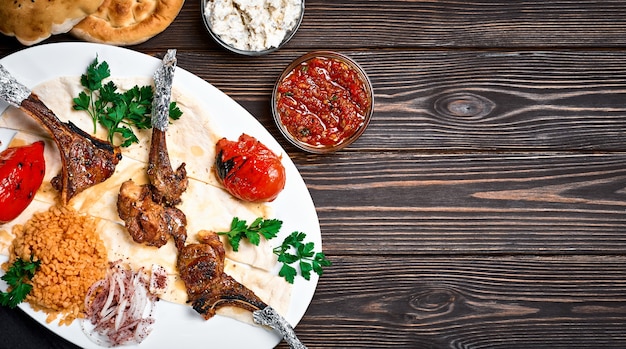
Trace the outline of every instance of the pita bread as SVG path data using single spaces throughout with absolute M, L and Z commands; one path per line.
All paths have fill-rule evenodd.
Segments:
M 104 0 L 12 0 L 10 1 L 4 1 L 0 7 L 0 32 L 9 36 L 14 36 L 24 45 L 32 45 L 40 42 L 46 39 L 52 35 L 69 32 L 73 26 L 98 9 Z
M 170 124 L 167 131 L 167 144 L 173 168 L 185 161 L 190 185 L 182 197 L 182 203 L 178 206 L 187 216 L 188 243 L 195 242 L 197 234 L 203 231 L 227 231 L 234 216 L 251 221 L 258 217 L 271 217 L 273 213 L 267 204 L 241 202 L 234 198 L 221 187 L 211 168 L 215 154 L 215 144 L 219 137 L 210 121 L 211 117 L 203 107 L 175 85 L 172 90 L 172 98 L 183 112 L 182 118 Z M 176 266 L 177 252 L 172 240 L 160 248 L 137 244 L 132 240 L 117 213 L 117 197 L 120 185 L 130 178 L 138 184 L 148 183 L 146 171 L 151 131 L 135 132 L 141 142 L 123 149 L 123 157 L 117 166 L 114 175 L 107 180 L 80 193 L 70 201 L 70 205 L 78 211 L 97 218 L 99 231 L 108 251 L 108 260 L 113 261 L 120 259 L 137 269 L 141 267 L 151 270 L 153 263 L 165 267 L 170 283 L 161 298 L 167 301 L 183 304 L 188 300 L 184 284 L 179 278 Z M 259 247 L 242 240 L 238 253 L 231 250 L 229 244 L 225 244 L 226 258 L 225 270 L 234 278 L 251 289 L 265 302 L 282 314 L 286 314 L 290 303 L 292 285 L 276 275 L 275 269 L 277 260 L 268 241 L 262 239 Z M 23 224 L 36 212 L 43 211 L 56 204 L 59 195 L 48 182 L 60 171 L 61 165 L 56 144 L 44 130 L 18 109 L 9 107 L 0 118 L 0 127 L 10 128 L 19 131 L 9 146 L 25 145 L 43 139 L 45 143 L 46 173 L 43 184 L 29 207 L 17 219 L 0 226 L 0 254 L 8 255 L 8 247 L 13 239 L 12 227 L 17 224 Z M 32 90 L 63 122 L 69 119 L 84 130 L 93 130 L 93 125 L 88 113 L 72 110 L 72 98 L 81 90 L 79 77 L 61 77 L 39 84 Z M 234 308 L 221 308 L 217 313 L 252 324 L 251 313 Z M 147 78 L 113 80 L 122 89 L 151 83 Z M 95 134 L 102 138 L 106 138 L 102 129 Z M 191 131 L 195 136 L 189 137 Z
M 105 0 L 98 10 L 84 19 L 71 30 L 71 34 L 86 41 L 122 46 L 139 44 L 146 41 L 165 30 L 174 20 L 182 7 L 184 0 Z

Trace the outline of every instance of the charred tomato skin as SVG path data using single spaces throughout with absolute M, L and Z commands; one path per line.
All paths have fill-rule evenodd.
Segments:
M 216 155 L 215 166 L 217 177 L 231 195 L 242 200 L 252 202 L 272 202 L 284 188 L 286 180 L 286 173 L 280 157 L 255 138 L 244 133 L 235 141 L 222 138 L 216 143 Z
M 44 141 L 39 141 L 29 145 L 17 147 L 11 147 L 0 153 L 0 208 L 0 224 L 6 223 L 14 219 L 28 207 L 42 183 L 45 174 Z

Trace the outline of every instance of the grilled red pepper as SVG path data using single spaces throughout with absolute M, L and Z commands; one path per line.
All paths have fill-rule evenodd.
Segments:
M 39 141 L 26 146 L 8 148 L 0 154 L 0 224 L 9 222 L 15 218 L 26 209 L 33 199 L 43 180 L 45 172 L 44 145 L 44 141 Z

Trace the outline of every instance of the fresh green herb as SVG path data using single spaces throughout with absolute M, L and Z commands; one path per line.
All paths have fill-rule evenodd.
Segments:
M 24 261 L 18 258 L 1 278 L 2 280 L 6 281 L 9 286 L 10 291 L 6 292 L 0 292 L 0 304 L 3 306 L 9 306 L 10 308 L 14 308 L 25 299 L 32 289 L 32 286 L 26 282 L 32 279 L 41 261 L 33 261 L 32 256 L 30 262 Z
M 281 245 L 274 248 L 272 252 L 278 256 L 278 262 L 283 263 L 278 275 L 285 278 L 289 283 L 293 283 L 298 273 L 297 269 L 291 265 L 298 262 L 301 274 L 306 280 L 310 280 L 312 271 L 321 276 L 323 273 L 323 267 L 332 265 L 323 252 L 314 252 L 314 242 L 303 242 L 307 234 L 295 231 L 285 238 Z M 279 231 L 282 226 L 282 221 L 275 219 L 263 219 L 261 216 L 248 226 L 245 220 L 234 217 L 229 232 L 218 232 L 217 235 L 226 235 L 233 251 L 238 251 L 241 239 L 247 238 L 250 242 L 256 246 L 259 244 L 261 235 L 268 240 L 277 236 Z
M 238 251 L 241 239 L 246 238 L 255 246 L 259 245 L 261 235 L 268 240 L 277 236 L 277 234 L 282 225 L 282 221 L 275 219 L 263 219 L 262 217 L 256 218 L 249 226 L 245 220 L 241 220 L 235 216 L 231 222 L 230 231 L 226 232 L 218 232 L 217 235 L 226 235 L 233 251 Z
M 278 261 L 283 263 L 278 275 L 284 277 L 288 282 L 293 284 L 297 271 L 291 264 L 298 263 L 300 268 L 301 275 L 307 280 L 310 280 L 312 270 L 320 276 L 323 274 L 323 267 L 331 266 L 332 262 L 328 260 L 323 252 L 314 252 L 314 242 L 303 242 L 307 234 L 295 231 L 285 238 L 282 244 L 274 248 L 273 251 L 278 257 Z
M 108 133 L 107 140 L 112 143 L 117 133 L 122 139 L 121 147 L 126 147 L 139 141 L 132 129 L 134 127 L 138 129 L 149 129 L 151 125 L 151 118 L 153 91 L 152 86 L 144 86 L 140 87 L 136 85 L 132 88 L 124 92 L 118 91 L 118 87 L 111 81 L 104 83 L 105 78 L 110 77 L 110 69 L 106 60 L 99 64 L 97 56 L 88 67 L 86 73 L 81 76 L 81 84 L 86 90 L 79 93 L 78 97 L 73 99 L 74 109 L 86 111 L 92 117 L 95 134 L 98 123 L 105 127 Z M 171 120 L 178 120 L 183 113 L 173 101 L 169 107 Z
M 181 109 L 177 106 L 176 102 L 171 102 L 169 106 L 169 117 L 173 120 L 177 120 L 181 117 L 183 113 Z
M 99 92 L 103 95 L 103 99 L 96 99 L 96 91 L 107 90 L 112 86 L 104 87 L 103 88 L 102 81 L 110 76 L 110 70 L 107 62 L 102 62 L 102 64 L 98 64 L 97 56 L 96 59 L 89 65 L 85 74 L 81 75 L 81 85 L 87 89 L 88 94 L 84 92 L 80 92 L 78 97 L 74 99 L 74 110 L 86 110 L 93 120 L 93 133 L 95 133 L 99 116 L 100 114 L 104 113 L 106 97 L 108 95 L 104 92 Z M 113 82 L 112 84 L 114 93 L 115 88 Z

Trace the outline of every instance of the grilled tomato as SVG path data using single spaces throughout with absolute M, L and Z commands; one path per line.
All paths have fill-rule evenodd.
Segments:
M 8 148 L 0 154 L 0 208 L 0 224 L 7 223 L 15 218 L 26 209 L 33 199 L 43 180 L 45 172 L 44 147 L 44 142 L 39 141 L 30 145 Z
M 223 138 L 217 141 L 215 166 L 218 178 L 231 195 L 242 200 L 253 202 L 273 201 L 284 188 L 286 179 L 285 169 L 281 162 L 281 158 L 255 138 L 243 133 L 236 142 Z

